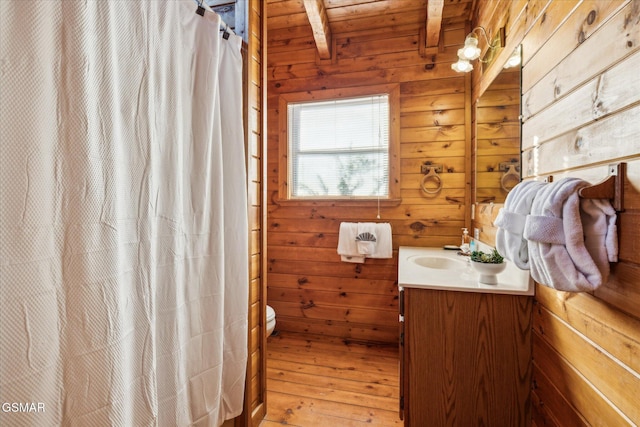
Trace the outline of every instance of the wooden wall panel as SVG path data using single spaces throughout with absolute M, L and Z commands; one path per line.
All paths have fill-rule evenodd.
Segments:
M 245 109 L 245 123 L 247 170 L 250 239 L 249 244 L 249 323 L 247 377 L 245 383 L 245 397 L 243 414 L 235 419 L 235 426 L 240 427 L 258 426 L 266 412 L 266 361 L 264 348 L 266 343 L 265 330 L 265 314 L 266 284 L 263 272 L 264 252 L 263 248 L 264 232 L 263 174 L 264 106 L 264 58 L 265 46 L 263 46 L 264 34 L 264 4 L 259 0 L 249 0 L 247 9 L 248 17 L 248 41 L 244 57 Z
M 623 32 L 628 23 L 622 22 L 608 25 L 605 30 L 597 31 L 608 18 L 628 1 L 593 0 L 589 1 L 566 0 L 551 2 L 538 21 L 540 23 L 523 40 L 524 64 L 529 71 L 523 75 L 523 92 L 528 92 L 532 85 L 543 79 L 545 85 L 553 87 L 556 97 L 568 93 L 571 86 L 563 84 L 566 78 L 569 82 L 588 77 L 590 73 L 601 73 L 604 69 L 601 64 L 618 59 L 629 52 L 628 42 L 637 44 L 637 37 Z M 589 49 L 589 55 L 581 56 L 578 48 Z M 557 72 L 562 73 L 562 80 L 557 80 Z M 529 39 L 535 35 L 536 45 Z M 577 60 L 580 66 L 571 68 L 571 64 L 576 65 Z M 558 25 L 553 29 L 551 22 Z M 618 19 L 627 14 L 618 15 Z M 554 65 L 549 69 L 550 64 Z
M 551 175 L 556 180 L 566 176 L 578 177 L 594 183 L 606 178 L 609 163 L 627 162 L 624 210 L 618 216 L 619 262 L 612 265 L 609 281 L 592 293 L 564 293 L 536 284 L 536 308 L 534 312 L 533 356 L 534 364 L 532 399 L 534 425 L 640 425 L 640 407 L 638 403 L 640 368 L 640 204 L 640 77 L 637 72 L 640 53 L 640 0 L 528 2 L 525 30 L 520 37 L 523 47 L 523 178 L 541 180 Z M 482 228 L 481 239 L 490 243 L 495 242 L 494 220 L 501 205 L 476 205 L 474 226 Z M 478 76 L 479 84 L 487 87 L 488 83 Z
M 399 245 L 434 246 L 457 243 L 469 209 L 465 201 L 469 198 L 467 177 L 468 131 L 466 121 L 469 106 L 465 88 L 465 77 L 452 71 L 450 66 L 466 34 L 464 24 L 451 24 L 444 28 L 442 50 L 425 58 L 418 53 L 419 28 L 406 15 L 397 27 L 363 33 L 351 34 L 349 19 L 341 20 L 331 29 L 335 42 L 334 61 L 318 61 L 312 34 L 304 29 L 287 29 L 286 34 L 277 23 L 272 27 L 271 14 L 269 20 L 268 49 L 267 196 L 268 302 L 276 311 L 278 329 L 308 332 L 364 341 L 397 342 L 397 249 Z M 400 140 L 398 151 L 400 157 L 399 188 L 401 201 L 395 204 L 381 204 L 379 221 L 390 222 L 393 232 L 394 259 L 368 259 L 362 265 L 341 262 L 336 250 L 340 222 L 377 221 L 377 203 L 329 202 L 278 204 L 280 161 L 279 142 L 280 96 L 293 93 L 332 90 L 339 91 L 378 84 L 398 84 L 400 88 L 400 124 L 395 130 Z M 420 166 L 426 161 L 443 164 L 443 190 L 434 197 L 426 197 L 420 189 Z M 334 13 L 326 1 L 327 14 Z M 380 16 L 363 17 L 376 21 Z M 418 7 L 414 0 L 406 3 Z

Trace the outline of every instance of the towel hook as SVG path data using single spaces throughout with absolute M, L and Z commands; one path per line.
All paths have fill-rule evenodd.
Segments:
M 437 167 L 433 166 L 429 166 L 427 169 L 428 173 L 425 174 L 421 181 L 421 188 L 423 192 L 430 195 L 438 193 L 442 188 L 442 181 L 440 177 L 437 173 Z M 430 181 L 435 182 L 437 188 L 432 189 L 427 187 L 426 183 Z
M 503 175 L 500 182 L 501 184 L 501 188 L 507 193 L 511 191 L 514 187 L 516 185 L 520 182 L 520 175 L 516 168 L 516 164 L 510 164 L 507 171 Z M 507 181 L 516 181 L 511 187 L 507 187 Z
M 625 161 L 620 163 L 609 165 L 609 177 L 600 183 L 585 187 L 579 190 L 578 193 L 581 198 L 588 199 L 611 199 L 613 207 L 618 213 L 624 211 L 624 185 L 626 170 L 626 165 Z

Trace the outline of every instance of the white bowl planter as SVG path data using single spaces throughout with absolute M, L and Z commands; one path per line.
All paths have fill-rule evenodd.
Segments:
M 479 282 L 485 284 L 494 285 L 498 284 L 497 275 L 503 271 L 506 267 L 505 261 L 499 264 L 491 263 L 486 263 L 471 261 L 473 268 L 480 274 L 479 278 Z

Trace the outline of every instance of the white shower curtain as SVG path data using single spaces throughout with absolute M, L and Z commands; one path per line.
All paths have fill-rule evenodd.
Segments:
M 221 38 L 219 17 L 210 11 L 199 17 L 194 1 L 21 1 L 0 0 L 0 403 L 0 426 L 216 426 L 242 412 L 247 351 L 248 237 L 245 164 L 242 119 L 242 79 L 241 38 Z

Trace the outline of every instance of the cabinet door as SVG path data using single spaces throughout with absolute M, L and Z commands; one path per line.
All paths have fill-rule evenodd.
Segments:
M 404 290 L 401 288 L 399 292 L 399 357 L 400 362 L 399 364 L 399 379 L 400 385 L 399 410 L 399 416 L 401 420 L 404 420 L 405 396 L 405 365 L 404 361 L 405 353 L 405 347 L 404 343 L 405 335 L 404 310 Z
M 406 399 L 405 404 L 406 426 L 435 425 L 530 426 L 531 326 L 531 297 L 461 292 L 455 292 L 407 288 L 405 292 L 405 363 Z

